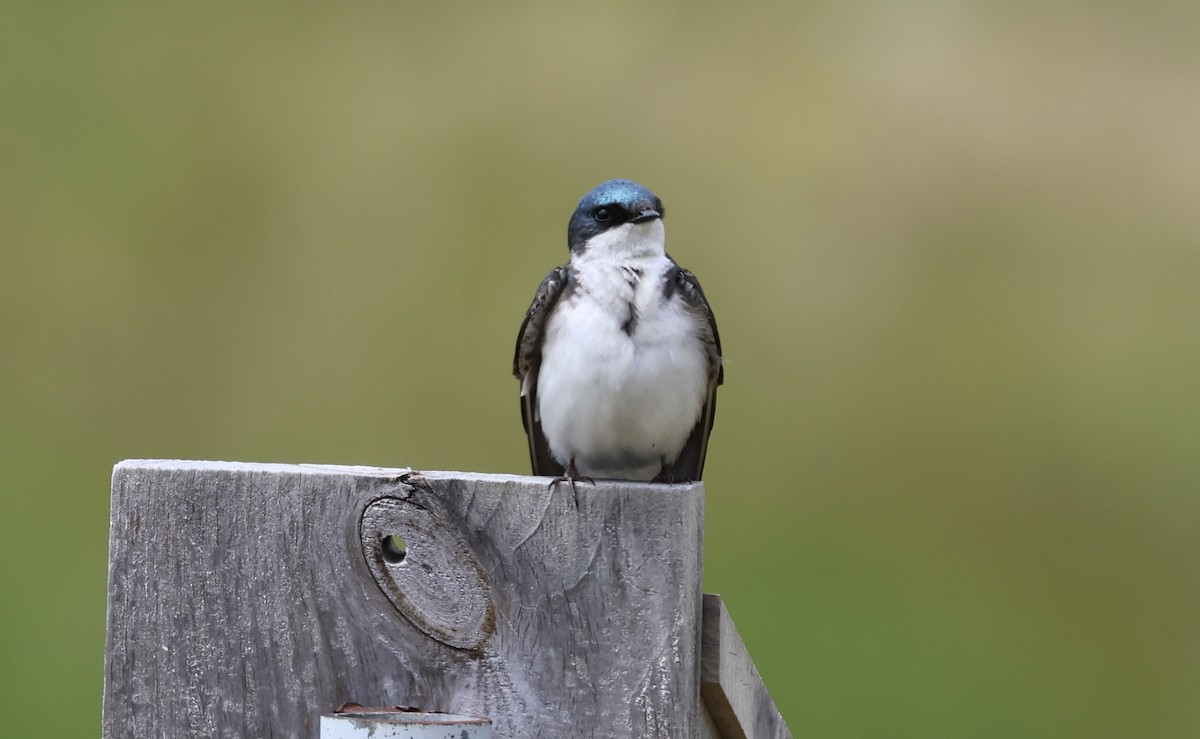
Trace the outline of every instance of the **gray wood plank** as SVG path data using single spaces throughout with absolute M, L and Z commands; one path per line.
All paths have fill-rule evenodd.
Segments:
M 706 709 L 723 739 L 791 739 L 791 733 L 766 688 L 720 596 L 704 593 L 701 675 L 701 690 Z
M 693 737 L 703 731 L 699 694 L 703 486 L 613 482 L 548 489 L 546 478 L 443 472 L 409 475 L 403 469 L 148 460 L 121 462 L 113 475 L 103 733 L 107 737 L 316 737 L 319 717 L 348 700 L 369 705 L 403 705 L 492 718 L 501 737 Z M 402 562 L 382 549 L 384 535 L 401 535 L 408 548 Z

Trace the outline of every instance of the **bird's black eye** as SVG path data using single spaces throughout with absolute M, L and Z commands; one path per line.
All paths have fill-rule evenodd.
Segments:
M 592 213 L 594 219 L 599 222 L 603 223 L 611 220 L 613 215 L 611 210 L 606 207 L 599 207 L 594 209 Z

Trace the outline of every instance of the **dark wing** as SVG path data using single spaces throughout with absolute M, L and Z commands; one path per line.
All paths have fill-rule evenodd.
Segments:
M 537 413 L 537 388 L 541 357 L 541 350 L 547 318 L 571 280 L 568 266 L 560 266 L 551 271 L 539 287 L 521 325 L 517 340 L 513 369 L 514 374 L 521 384 L 520 392 L 522 419 L 528 440 L 533 475 L 558 476 L 564 474 L 564 468 L 553 459 Z
M 706 329 L 701 336 L 708 354 L 709 368 L 707 388 L 707 399 L 701 414 L 680 455 L 672 466 L 671 475 L 674 480 L 701 480 L 708 442 L 715 416 L 717 387 L 723 383 L 723 368 L 721 346 L 715 318 L 697 279 L 689 270 L 679 268 L 673 277 L 674 284 L 667 284 L 667 292 L 677 291 L 688 309 L 701 320 Z

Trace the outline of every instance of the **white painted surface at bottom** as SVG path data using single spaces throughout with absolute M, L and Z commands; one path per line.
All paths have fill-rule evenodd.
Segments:
M 401 712 L 363 712 L 331 715 L 322 715 L 320 721 L 321 739 L 429 739 L 495 739 L 491 719 L 440 713 Z

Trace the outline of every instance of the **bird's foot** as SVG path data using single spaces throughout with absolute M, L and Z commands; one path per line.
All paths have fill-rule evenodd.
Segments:
M 580 475 L 576 465 L 575 457 L 572 457 L 565 467 L 564 475 L 555 477 L 548 486 L 553 490 L 559 483 L 566 482 L 570 483 L 573 493 L 577 493 L 576 482 L 586 482 L 595 485 L 594 479 Z
M 683 478 L 676 479 L 672 466 L 663 461 L 660 472 L 650 481 L 653 483 L 661 483 L 670 484 L 691 482 L 690 480 Z

